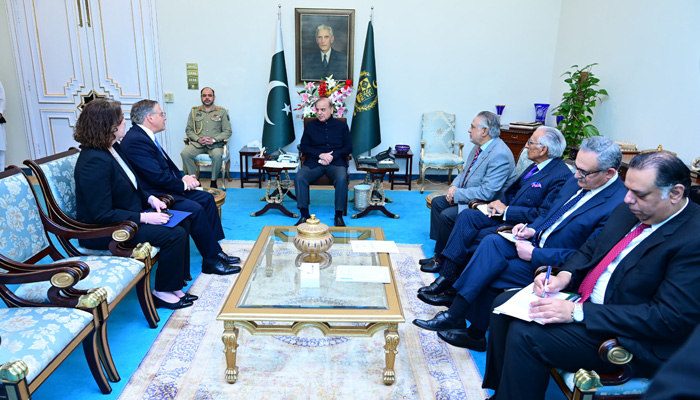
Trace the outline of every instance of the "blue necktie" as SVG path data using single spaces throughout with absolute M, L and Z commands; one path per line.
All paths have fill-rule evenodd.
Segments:
M 167 164 L 168 161 L 168 158 L 166 154 L 159 143 L 156 137 L 154 135 L 155 144 L 156 142 L 157 147 L 165 159 Z M 170 164 L 168 162 L 169 169 L 173 175 L 174 176 L 179 179 L 181 178 L 170 168 Z
M 569 210 L 582 199 L 589 190 L 582 190 L 578 195 L 571 199 L 566 203 L 555 213 L 538 228 L 534 235 L 535 245 L 539 241 L 539 237 L 544 231 L 550 227 L 557 221 Z
M 323 61 L 322 61 L 324 68 L 326 68 L 328 64 L 327 57 L 327 56 L 325 53 L 323 56 Z
M 538 166 L 536 165 L 524 176 L 523 180 L 527 180 L 529 178 L 537 172 L 538 172 Z

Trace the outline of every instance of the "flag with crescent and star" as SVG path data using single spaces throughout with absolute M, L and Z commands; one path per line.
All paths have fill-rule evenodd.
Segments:
M 375 61 L 373 30 L 372 21 L 370 21 L 368 27 L 362 62 L 360 75 L 357 81 L 357 92 L 351 129 L 352 142 L 353 146 L 353 156 L 357 156 L 366 152 L 377 146 L 381 143 L 380 123 L 378 105 L 377 81 Z
M 278 18 L 275 52 L 272 58 L 270 76 L 267 92 L 267 101 L 262 139 L 262 144 L 270 153 L 293 142 L 295 138 L 292 113 L 284 55 L 281 26 L 280 20 Z

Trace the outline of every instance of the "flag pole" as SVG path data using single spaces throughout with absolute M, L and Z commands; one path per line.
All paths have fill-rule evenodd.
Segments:
M 281 4 L 278 4 L 278 21 L 281 20 Z

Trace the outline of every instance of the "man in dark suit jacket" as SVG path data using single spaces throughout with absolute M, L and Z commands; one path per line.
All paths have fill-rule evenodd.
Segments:
M 608 138 L 597 136 L 585 140 L 582 144 L 575 163 L 576 173 L 561 189 L 548 214 L 540 217 L 529 227 L 520 224 L 512 228 L 519 240 L 514 244 L 498 235 L 490 235 L 483 239 L 463 273 L 454 285 L 458 295 L 448 310 L 439 313 L 431 320 L 413 320 L 414 324 L 425 329 L 439 331 L 438 337 L 453 345 L 483 352 L 486 348 L 485 333 L 487 329 L 491 302 L 502 289 L 525 286 L 532 281 L 533 272 L 541 265 L 562 265 L 589 237 L 594 237 L 601 231 L 613 209 L 622 202 L 625 195 L 625 188 L 617 173 L 621 160 L 621 152 L 618 146 Z M 465 316 L 472 322 L 469 330 L 465 329 Z
M 700 359 L 698 356 L 700 353 L 700 326 L 698 326 L 684 345 L 659 369 L 647 391 L 642 398 L 645 400 L 681 400 L 696 399 L 700 398 L 700 381 L 697 374 L 700 367 Z
M 316 42 L 319 47 L 319 51 L 313 51 L 304 55 L 302 61 L 301 80 L 322 80 L 332 75 L 333 79 L 338 80 L 344 80 L 348 79 L 348 59 L 346 54 L 332 48 L 334 37 L 332 28 L 327 25 L 319 25 L 316 29 Z
M 533 133 L 527 144 L 527 156 L 533 163 L 529 165 L 509 188 L 501 198 L 488 204 L 488 216 L 478 209 L 467 209 L 460 213 L 443 252 L 421 267 L 422 272 L 441 272 L 435 283 L 419 289 L 418 298 L 431 305 L 450 305 L 456 293 L 452 287 L 483 237 L 496 231 L 501 226 L 522 223 L 532 223 L 538 216 L 547 214 L 552 201 L 556 198 L 562 185 L 572 176 L 572 172 L 560 158 L 566 145 L 565 139 L 558 129 L 550 127 L 541 127 Z
M 224 253 L 218 241 L 224 238 L 224 234 L 216 205 L 212 195 L 205 191 L 195 189 L 200 186 L 194 175 L 183 175 L 158 143 L 155 134 L 164 130 L 166 117 L 157 102 L 150 100 L 141 100 L 132 106 L 131 114 L 132 126 L 122 140 L 121 147 L 126 157 L 143 183 L 145 190 L 156 195 L 167 194 L 174 196 L 175 201 L 174 209 L 191 213 L 191 235 L 203 259 L 202 272 L 222 275 L 240 272 L 240 267 L 235 265 L 241 261 L 236 257 L 231 257 Z
M 541 321 L 544 326 L 497 314 L 491 316 L 489 345 L 483 387 L 497 390 L 495 396 L 500 399 L 543 399 L 549 379 L 549 370 L 554 367 L 572 371 L 582 368 L 595 370 L 599 373 L 611 373 L 618 367 L 600 360 L 597 347 L 605 340 L 614 338 L 635 356 L 630 363 L 637 377 L 650 377 L 687 339 L 700 320 L 700 236 L 696 233 L 700 222 L 700 206 L 688 201 L 690 182 L 689 170 L 681 160 L 665 151 L 637 155 L 630 163 L 625 184 L 628 190 L 623 204 L 614 210 L 600 235 L 590 240 L 549 279 L 545 292 L 553 293 L 564 290 L 581 293 L 581 302 L 575 303 L 559 299 L 543 298 L 530 303 L 530 317 Z M 535 277 L 535 294 L 541 296 L 544 285 L 544 273 Z M 507 292 L 496 299 L 494 306 L 501 304 L 513 294 Z
M 475 199 L 491 201 L 500 197 L 513 179 L 515 162 L 511 151 L 500 137 L 500 123 L 497 115 L 487 111 L 481 111 L 473 120 L 469 128 L 470 140 L 474 145 L 466 158 L 463 169 L 453 181 L 447 191 L 446 195 L 435 197 L 431 202 L 430 238 L 436 241 L 434 250 L 436 254 L 440 254 L 444 248 L 457 218 L 458 214 L 467 209 L 469 201 Z M 429 262 L 429 258 L 420 262 L 424 263 Z

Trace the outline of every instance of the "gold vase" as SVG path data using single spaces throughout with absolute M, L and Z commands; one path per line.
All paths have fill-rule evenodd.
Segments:
M 301 261 L 306 262 L 320 262 L 324 259 L 318 255 L 324 253 L 332 246 L 334 239 L 327 225 L 322 223 L 317 218 L 313 213 L 310 218 L 304 223 L 300 224 L 297 228 L 298 232 L 294 239 L 294 244 L 297 249 L 302 252 L 302 256 Z

